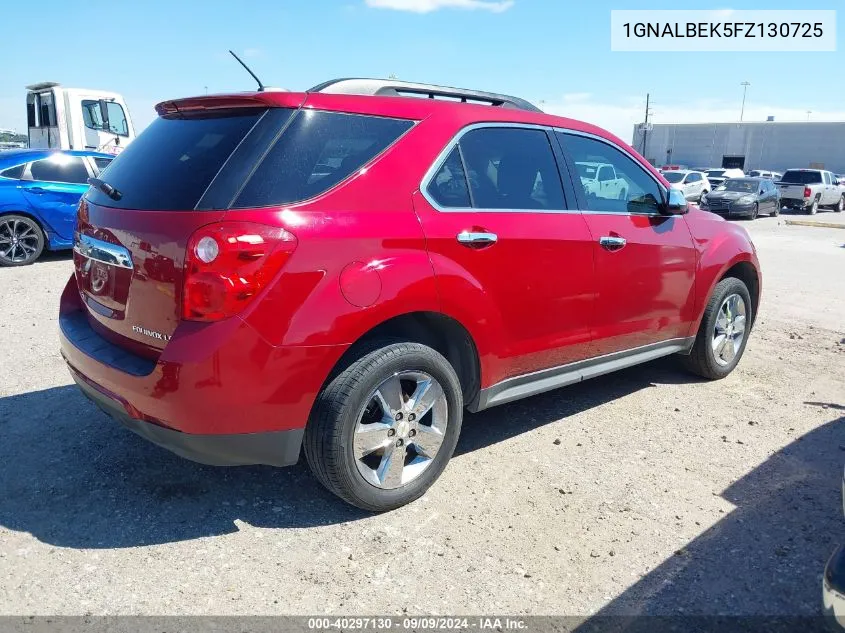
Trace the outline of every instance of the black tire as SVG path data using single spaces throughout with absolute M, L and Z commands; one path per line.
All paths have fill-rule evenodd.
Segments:
M 703 190 L 700 195 L 698 201 L 699 204 L 701 204 L 701 199 L 709 193 L 707 190 Z
M 39 258 L 45 247 L 45 236 L 43 231 L 36 221 L 26 216 L 11 214 L 0 216 L 0 266 L 12 267 L 29 265 Z M 26 249 L 22 240 L 20 246 L 13 246 L 12 241 L 14 237 L 11 233 L 16 233 L 18 237 L 24 236 Z
M 759 205 L 755 202 L 750 218 L 752 220 L 756 220 L 759 214 Z
M 833 210 L 836 212 L 843 212 L 844 209 L 845 211 L 845 194 L 843 194 L 840 198 L 839 202 L 835 206 L 834 204 Z
M 736 278 L 729 277 L 720 281 L 716 286 L 705 308 L 702 320 L 691 353 L 686 356 L 682 356 L 682 362 L 687 370 L 706 379 L 715 380 L 724 378 L 736 367 L 744 352 L 750 333 L 754 317 L 753 306 L 748 289 L 742 281 Z M 720 365 L 717 361 L 711 342 L 711 334 L 716 326 L 716 319 L 723 302 L 732 294 L 737 294 L 745 301 L 746 311 L 745 334 L 740 347 L 732 362 L 726 365 Z
M 818 199 L 817 197 L 808 208 L 808 214 L 813 215 L 815 215 L 818 211 L 819 206 Z
M 779 199 L 770 214 L 773 218 L 779 216 L 780 212 L 781 206 L 780 200 Z
M 451 457 L 457 442 L 462 422 L 463 402 L 460 382 L 451 364 L 434 349 L 418 343 L 382 341 L 332 378 L 319 394 L 306 428 L 303 447 L 307 461 L 316 478 L 330 491 L 349 503 L 365 510 L 377 512 L 388 511 L 407 504 L 422 496 L 441 474 Z M 428 467 L 414 479 L 399 487 L 390 489 L 380 488 L 367 481 L 358 469 L 353 451 L 353 437 L 359 416 L 370 400 L 374 392 L 386 379 L 401 371 L 422 371 L 434 378 L 442 387 L 448 407 L 448 423 L 439 449 Z

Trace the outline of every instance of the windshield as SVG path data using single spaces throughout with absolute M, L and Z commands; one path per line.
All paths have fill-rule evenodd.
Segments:
M 821 172 L 815 171 L 789 170 L 784 175 L 782 179 L 783 182 L 799 184 L 813 184 L 822 182 Z
M 667 181 L 671 183 L 679 183 L 683 181 L 686 174 L 673 171 L 668 172 L 664 172 L 664 176 Z
M 753 170 L 748 173 L 749 176 L 758 177 L 763 175 L 763 172 L 758 170 Z
M 722 169 L 719 169 L 715 170 L 708 170 L 707 172 L 707 176 L 710 177 L 717 177 L 722 176 L 725 172 L 726 171 Z
M 757 181 L 738 179 L 730 179 L 716 189 L 719 191 L 729 191 L 751 193 L 757 190 Z

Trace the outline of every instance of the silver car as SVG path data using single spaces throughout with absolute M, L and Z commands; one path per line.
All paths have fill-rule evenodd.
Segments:
M 669 171 L 664 171 L 663 175 L 670 184 L 672 188 L 677 189 L 683 192 L 686 199 L 692 201 L 700 201 L 701 197 L 711 191 L 712 187 L 707 177 L 703 172 L 687 170 L 673 170 Z

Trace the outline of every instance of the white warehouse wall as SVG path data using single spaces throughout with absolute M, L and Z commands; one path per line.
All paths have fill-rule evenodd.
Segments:
M 692 167 L 721 167 L 725 156 L 745 156 L 744 169 L 768 169 L 780 171 L 790 168 L 808 167 L 816 163 L 836 173 L 845 173 L 845 122 L 750 122 L 744 123 L 673 124 L 655 124 L 647 135 L 647 146 L 643 152 L 643 137 L 641 126 L 635 126 L 632 146 L 657 166 L 668 163 L 682 164 Z M 667 149 L 671 152 L 667 161 Z

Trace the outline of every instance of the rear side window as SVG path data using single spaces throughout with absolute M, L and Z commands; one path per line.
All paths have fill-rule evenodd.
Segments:
M 102 172 L 104 170 L 110 165 L 113 159 L 111 158 L 94 157 L 93 159 L 95 163 L 98 170 Z
M 78 184 L 85 184 L 90 176 L 82 158 L 57 154 L 53 156 L 33 162 L 30 169 L 31 178 L 35 181 L 42 181 Z
M 234 207 L 260 207 L 301 201 L 323 193 L 365 165 L 395 141 L 413 125 L 412 121 L 362 115 L 307 110 L 299 112 L 270 150 L 237 198 Z
M 440 207 L 457 208 L 468 208 L 472 206 L 463 165 L 458 147 L 455 147 L 444 162 L 427 186 L 427 193 Z
M 3 177 L 11 179 L 20 179 L 23 173 L 26 164 L 23 164 L 0 171 L 0 177 Z
M 122 194 L 122 199 L 115 201 L 97 189 L 91 188 L 85 196 L 93 203 L 117 208 L 155 210 L 192 210 L 224 163 L 266 110 L 236 111 L 227 115 L 181 118 L 159 117 L 116 157 L 103 178 Z
M 529 210 L 534 209 L 561 210 L 566 208 L 559 174 L 553 151 L 545 131 L 536 129 L 490 127 L 471 130 L 462 136 L 459 142 L 473 201 L 473 207 L 481 209 L 500 209 Z

